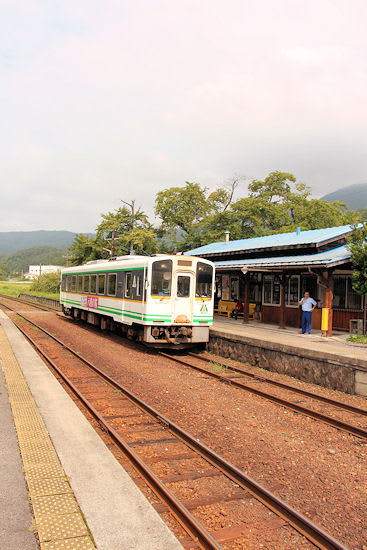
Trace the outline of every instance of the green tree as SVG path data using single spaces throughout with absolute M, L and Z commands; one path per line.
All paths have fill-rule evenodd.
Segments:
M 367 205 L 366 207 L 359 209 L 358 212 L 361 216 L 362 220 L 366 220 L 367 222 Z
M 297 182 L 294 175 L 286 172 L 275 171 L 270 173 L 263 181 L 257 180 L 253 180 L 249 186 L 249 198 L 254 200 L 248 207 L 250 214 L 254 219 L 254 227 L 265 233 L 285 232 L 289 230 L 297 223 L 296 216 L 297 211 L 305 207 L 310 194 L 310 190 L 305 184 Z
M 367 221 L 354 226 L 353 230 L 348 240 L 349 242 L 348 246 L 351 252 L 351 259 L 353 267 L 352 282 L 353 289 L 360 295 L 364 296 L 365 304 L 363 329 L 363 333 L 366 334 L 366 311 L 367 289 Z
M 82 234 L 77 234 L 71 246 L 69 247 L 68 252 L 69 252 L 72 265 L 80 265 L 92 260 L 99 259 L 106 257 L 105 251 L 103 249 L 103 244 L 95 237 L 90 237 L 86 235 Z
M 234 193 L 243 177 L 239 176 L 234 176 L 223 186 L 208 194 L 208 189 L 197 183 L 186 182 L 184 187 L 173 187 L 157 193 L 155 204 L 155 213 L 161 217 L 163 223 L 158 231 L 166 237 L 162 239 L 161 251 L 168 252 L 167 241 L 183 250 L 195 247 L 223 237 L 230 219 L 231 219 L 230 206 L 232 202 Z
M 367 296 L 367 223 L 364 222 L 354 226 L 353 230 L 348 240 L 348 246 L 351 252 L 351 259 L 353 266 L 352 282 L 354 290 L 361 295 Z
M 158 251 L 158 244 L 155 230 L 148 220 L 147 216 L 142 210 L 138 209 L 133 215 L 126 207 L 121 207 L 113 211 L 106 214 L 102 214 L 102 220 L 97 227 L 97 240 L 104 244 L 104 248 L 111 250 L 113 239 L 113 249 L 114 255 L 121 255 L 129 253 L 131 242 L 136 252 L 154 253 Z
M 155 203 L 155 213 L 161 217 L 163 228 L 168 229 L 177 228 L 181 229 L 184 233 L 189 234 L 193 226 L 197 224 L 207 213 L 208 203 L 206 195 L 207 189 L 196 183 L 186 182 L 184 187 L 172 187 L 157 193 Z
M 121 207 L 113 211 L 101 215 L 101 220 L 96 229 L 96 237 L 90 237 L 79 233 L 75 238 L 73 243 L 69 249 L 72 265 L 80 265 L 88 261 L 110 257 L 111 253 L 115 256 L 128 254 L 131 242 L 136 253 L 154 253 L 158 251 L 158 243 L 156 231 L 150 223 L 145 213 L 140 209 L 132 216 L 131 212 L 125 207 Z
M 59 292 L 60 280 L 60 271 L 42 274 L 32 283 L 30 290 L 40 292 L 50 293 L 54 294 Z
M 8 280 L 7 279 L 9 274 L 9 270 L 8 270 L 7 266 L 0 264 L 0 281 Z
M 317 229 L 359 222 L 360 216 L 356 212 L 349 210 L 348 206 L 337 201 L 331 203 L 317 199 L 310 198 L 310 190 L 305 184 L 297 182 L 295 176 L 289 173 L 276 171 L 269 174 L 263 181 L 255 180 L 249 185 L 249 197 L 243 198 L 232 204 L 231 210 L 236 216 L 236 223 L 240 225 L 240 231 L 242 238 L 294 231 L 298 227 L 304 230 Z
M 307 201 L 302 207 L 297 206 L 294 210 L 294 224 L 300 226 L 303 230 L 312 229 L 319 229 L 328 227 L 332 227 L 340 225 L 354 224 L 359 222 L 360 218 L 360 213 L 350 210 L 347 205 L 338 201 L 330 202 L 324 201 L 317 199 L 312 199 Z

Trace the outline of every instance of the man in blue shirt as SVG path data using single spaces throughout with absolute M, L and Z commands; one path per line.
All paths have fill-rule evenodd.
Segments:
M 311 298 L 309 292 L 305 291 L 304 298 L 298 301 L 302 308 L 302 334 L 310 334 L 311 332 L 312 312 L 315 308 L 317 304 L 315 300 Z

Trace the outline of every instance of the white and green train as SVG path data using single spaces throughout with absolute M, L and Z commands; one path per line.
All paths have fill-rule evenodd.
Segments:
M 113 330 L 119 326 L 128 337 L 152 345 L 164 347 L 183 347 L 194 344 L 207 342 L 209 338 L 209 327 L 213 321 L 213 289 L 214 267 L 212 262 L 195 257 L 176 255 L 141 256 L 133 255 L 88 262 L 84 265 L 62 269 L 60 300 L 64 314 L 74 318 L 84 320 L 103 329 Z

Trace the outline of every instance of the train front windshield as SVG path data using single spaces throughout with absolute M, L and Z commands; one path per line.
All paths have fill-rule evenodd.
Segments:
M 211 298 L 212 294 L 213 276 L 213 267 L 208 264 L 202 262 L 198 262 L 196 272 L 196 297 L 202 297 Z
M 151 295 L 160 296 L 171 296 L 172 266 L 172 260 L 163 260 L 161 261 L 157 261 L 152 264 L 152 278 Z

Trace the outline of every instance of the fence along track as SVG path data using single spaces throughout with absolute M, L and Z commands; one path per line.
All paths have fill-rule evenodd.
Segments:
M 225 460 L 212 450 L 200 442 L 169 419 L 144 402 L 98 368 L 44 329 L 23 315 L 17 314 L 60 345 L 109 384 L 121 392 L 133 403 L 161 423 L 175 436 L 211 464 L 217 468 L 238 485 L 247 490 L 260 502 L 283 519 L 319 548 L 324 549 L 342 549 L 346 550 L 344 546 L 306 518 L 247 476 L 237 468 Z M 65 375 L 52 359 L 45 354 L 34 341 L 22 328 L 18 327 L 26 337 L 39 351 L 48 362 L 100 423 L 120 448 L 130 459 L 138 471 L 143 474 L 148 483 L 161 500 L 167 505 L 172 513 L 198 543 L 201 548 L 217 549 L 221 547 L 189 511 L 170 491 L 121 437 L 113 427 L 98 412 L 88 400 Z M 8 306 L 5 307 L 17 313 Z
M 56 300 L 44 297 L 39 296 L 35 296 L 21 293 L 18 297 L 11 296 L 2 294 L 0 294 L 0 297 L 6 299 L 29 305 L 47 311 L 54 311 L 58 312 L 61 311 L 61 307 L 60 303 Z

